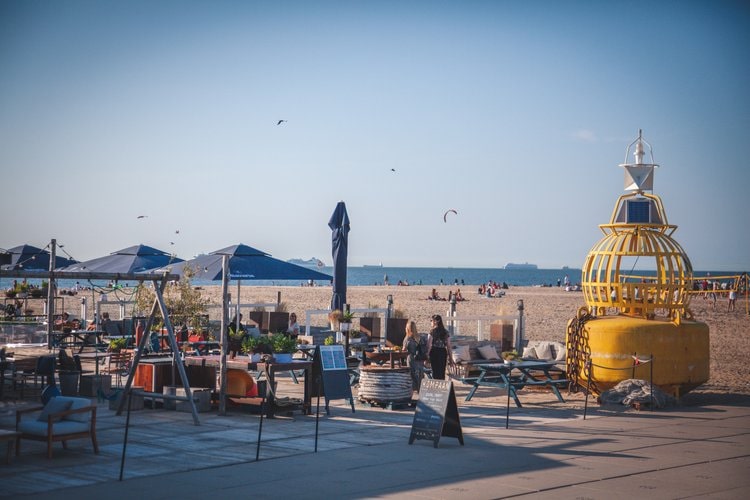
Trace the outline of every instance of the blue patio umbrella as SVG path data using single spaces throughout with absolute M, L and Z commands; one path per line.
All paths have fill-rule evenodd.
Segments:
M 46 250 L 26 244 L 6 250 L 10 257 L 10 263 L 0 266 L 1 270 L 45 271 L 49 271 L 50 252 Z M 77 261 L 65 258 L 56 255 L 55 262 L 55 268 L 70 265 Z
M 213 281 L 222 279 L 222 255 L 229 255 L 229 280 L 330 280 L 331 276 L 314 270 L 276 259 L 264 252 L 243 244 L 238 244 L 218 250 L 205 255 L 200 255 L 193 259 L 154 270 L 151 272 L 162 272 L 168 269 L 171 273 L 182 275 L 188 267 L 193 272 L 192 279 Z
M 328 223 L 332 231 L 332 251 L 334 275 L 333 280 L 333 291 L 331 303 L 331 310 L 337 309 L 342 310 L 346 302 L 347 280 L 348 235 L 351 226 L 344 201 L 339 201 Z
M 140 244 L 116 251 L 109 255 L 70 265 L 58 270 L 65 271 L 96 272 L 121 273 L 138 273 L 166 266 L 170 264 L 182 262 L 183 260 L 155 248 Z

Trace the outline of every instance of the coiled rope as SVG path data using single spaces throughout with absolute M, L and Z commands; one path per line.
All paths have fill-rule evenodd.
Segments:
M 585 323 L 593 317 L 585 307 L 581 307 L 578 311 L 577 315 L 568 323 L 566 339 L 567 358 L 566 359 L 566 374 L 569 381 L 568 391 L 572 393 L 578 392 L 579 388 L 582 386 L 579 380 L 579 367 L 583 367 L 583 374 L 590 381 L 589 385 L 590 389 L 596 392 L 597 388 L 591 378 L 591 367 L 589 363 L 591 352 L 585 327 Z

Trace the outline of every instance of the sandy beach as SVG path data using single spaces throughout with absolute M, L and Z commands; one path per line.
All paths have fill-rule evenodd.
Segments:
M 696 319 L 707 323 L 710 329 L 711 343 L 710 361 L 711 371 L 710 380 L 697 390 L 720 394 L 735 394 L 750 395 L 750 366 L 747 362 L 750 357 L 750 317 L 746 313 L 744 299 L 738 300 L 737 311 L 728 312 L 726 300 L 719 300 L 714 310 L 711 306 L 711 302 L 695 296 L 690 306 Z M 488 298 L 478 295 L 476 289 L 472 287 L 461 289 L 466 300 L 457 304 L 457 313 L 462 316 L 485 315 L 517 315 L 517 301 L 523 299 L 526 337 L 529 341 L 548 340 L 564 342 L 566 325 L 584 303 L 581 292 L 566 292 L 563 288 L 525 287 L 510 287 L 503 298 Z M 387 306 L 387 295 L 392 295 L 395 309 L 402 312 L 404 316 L 415 320 L 420 331 L 426 332 L 429 327 L 429 316 L 433 314 L 445 314 L 449 307 L 449 302 L 427 300 L 432 286 L 354 286 L 348 288 L 347 299 L 352 309 Z M 331 287 L 242 286 L 241 303 L 275 303 L 279 292 L 287 311 L 297 313 L 300 323 L 305 324 L 305 310 L 327 309 L 330 303 Z M 202 295 L 213 305 L 220 304 L 220 285 L 201 287 Z M 322 327 L 326 322 L 325 316 L 315 316 L 311 324 Z M 447 297 L 450 287 L 442 287 L 437 290 L 441 297 Z M 66 307 L 72 314 L 79 315 L 80 311 L 73 309 L 75 301 L 69 301 L 70 307 Z M 462 332 L 471 334 L 477 329 L 468 325 Z M 211 319 L 218 317 L 218 308 L 211 308 Z M 17 347 L 16 352 L 23 357 L 27 349 Z M 230 286 L 230 293 L 236 293 L 236 287 Z
M 696 319 L 709 324 L 711 340 L 711 379 L 698 390 L 726 394 L 750 394 L 750 366 L 747 362 L 750 357 L 750 317 L 746 313 L 744 299 L 738 301 L 736 310 L 728 313 L 726 299 L 718 301 L 714 310 L 711 306 L 711 302 L 695 296 L 690 305 Z M 488 298 L 478 295 L 474 287 L 461 289 L 466 300 L 457 304 L 458 315 L 517 315 L 517 300 L 523 298 L 527 340 L 551 340 L 564 342 L 567 323 L 585 303 L 581 292 L 566 292 L 563 288 L 527 287 L 510 287 L 503 298 Z M 426 300 L 432 286 L 356 286 L 348 288 L 347 299 L 352 308 L 385 307 L 388 295 L 392 295 L 395 309 L 402 311 L 405 316 L 415 320 L 421 332 L 429 329 L 429 316 L 433 314 L 445 314 L 449 306 L 448 302 Z M 242 287 L 242 303 L 275 302 L 279 291 L 288 311 L 295 311 L 304 323 L 304 310 L 325 309 L 330 305 L 331 287 Z M 204 294 L 214 303 L 220 303 L 220 286 L 204 287 Z M 441 297 L 447 297 L 450 287 L 443 287 L 437 289 Z M 324 317 L 320 316 L 314 325 L 324 325 Z

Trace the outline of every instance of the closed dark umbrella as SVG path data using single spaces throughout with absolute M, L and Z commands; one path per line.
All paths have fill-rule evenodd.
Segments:
M 342 310 L 346 302 L 347 280 L 348 235 L 350 228 L 350 222 L 344 201 L 339 201 L 329 221 L 328 225 L 332 231 L 333 282 L 333 291 L 331 303 L 331 310 L 337 309 Z

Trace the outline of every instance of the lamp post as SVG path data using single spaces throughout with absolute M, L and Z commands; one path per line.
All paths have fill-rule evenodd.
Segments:
M 386 310 L 384 331 L 383 336 L 381 339 L 381 344 L 386 346 L 386 341 L 388 338 L 388 331 L 390 320 L 393 314 L 393 298 L 392 294 L 387 294 L 387 306 Z
M 524 339 L 524 316 L 523 318 L 524 304 L 523 299 L 517 299 L 518 321 L 518 326 L 515 338 L 515 348 L 520 354 L 520 350 L 524 347 L 526 342 Z

